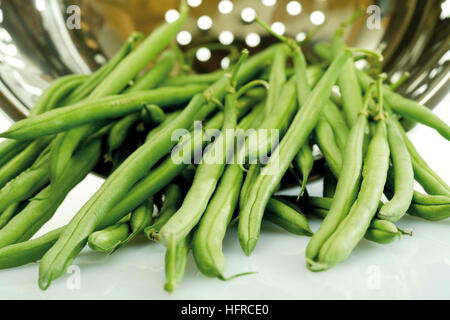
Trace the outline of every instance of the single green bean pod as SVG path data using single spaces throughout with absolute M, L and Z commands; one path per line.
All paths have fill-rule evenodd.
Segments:
M 116 150 L 120 148 L 125 141 L 128 135 L 132 128 L 141 118 L 141 114 L 135 113 L 123 118 L 115 123 L 110 130 L 108 136 L 107 140 L 108 150 L 109 154 Z
M 113 225 L 100 231 L 95 232 L 89 236 L 88 240 L 88 244 L 91 249 L 98 252 L 109 253 L 113 252 L 119 245 L 129 237 L 131 230 L 129 223 L 126 222 L 114 225 Z
M 149 124 L 158 125 L 164 122 L 166 118 L 166 115 L 164 111 L 159 107 L 155 105 L 149 105 L 145 106 L 141 113 L 141 117 L 143 118 L 145 122 Z
M 10 245 L 0 249 L 0 269 L 5 269 L 14 268 L 39 261 L 48 250 L 52 247 L 59 237 L 63 229 L 62 227 L 46 234 L 38 238 L 31 240 Z
M 352 57 L 348 57 L 346 62 L 343 67 L 338 80 L 338 86 L 339 86 L 342 98 L 344 113 L 348 124 L 351 128 L 356 123 L 359 114 L 363 109 L 363 97 L 356 73 L 356 68 Z M 339 31 L 335 33 L 332 39 L 332 52 L 335 57 L 346 50 L 346 46 L 341 36 L 341 32 Z
M 9 205 L 9 207 L 0 214 L 0 229 L 2 229 L 11 219 L 17 213 L 21 203 L 17 202 Z
M 22 120 L 13 124 L 9 130 L 1 134 L 2 137 L 17 139 L 22 140 L 33 139 L 66 131 L 90 123 L 100 124 L 100 128 L 104 126 L 103 120 L 113 120 L 142 110 L 142 105 L 151 104 L 156 104 L 162 107 L 169 107 L 178 106 L 189 101 L 195 95 L 201 92 L 205 89 L 205 85 L 192 85 L 179 88 L 163 88 L 120 95 L 112 96 L 95 100 L 83 101 L 67 107 L 53 110 L 41 115 L 31 118 Z
M 303 194 L 306 189 L 306 186 L 310 175 L 314 165 L 315 160 L 313 155 L 311 146 L 307 142 L 301 149 L 299 153 L 296 157 L 294 161 L 294 165 L 298 172 L 300 172 L 302 176 L 301 189 L 299 193 L 299 198 Z
M 319 121 L 319 122 L 315 130 L 315 134 L 317 143 L 322 153 L 325 158 L 328 165 L 332 172 L 337 176 L 338 176 L 343 164 L 342 154 L 340 150 L 336 141 L 333 129 L 328 121 L 324 116 Z
M 410 155 L 401 133 L 396 126 L 393 120 L 389 117 L 387 120 L 388 136 L 389 144 L 391 152 L 392 165 L 392 178 L 394 182 L 394 190 L 395 190 L 393 198 L 382 207 L 378 213 L 378 218 L 394 222 L 399 221 L 406 213 L 412 201 L 414 192 L 414 171 Z
M 292 205 L 286 202 L 281 199 L 276 198 L 272 198 L 269 202 L 267 208 L 268 212 L 265 213 L 265 218 L 274 223 L 293 234 L 299 235 L 312 236 L 313 234 L 309 226 L 307 219 L 303 214 L 299 208 Z
M 161 229 L 179 208 L 182 202 L 182 189 L 175 183 L 168 186 L 164 194 L 164 201 L 160 211 L 157 219 L 155 223 L 145 229 L 144 232 L 150 240 L 157 241 L 157 235 Z
M 378 219 L 374 219 L 371 223 L 369 228 L 365 234 L 365 239 L 382 244 L 389 244 L 393 242 L 397 239 L 401 239 L 402 233 L 392 222 Z
M 166 281 L 164 287 L 165 290 L 170 293 L 174 292 L 181 282 L 184 276 L 186 268 L 187 260 L 187 256 L 190 249 L 190 236 L 182 239 L 178 243 L 173 240 L 170 241 L 170 245 L 167 249 L 165 257 L 165 265 Z

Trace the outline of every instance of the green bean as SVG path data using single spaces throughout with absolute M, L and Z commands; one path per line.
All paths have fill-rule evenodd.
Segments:
M 152 89 L 158 87 L 161 83 L 164 77 L 166 77 L 172 70 L 176 62 L 175 53 L 172 51 L 163 52 L 151 70 L 146 73 L 143 77 L 139 78 L 135 84 L 126 91 L 129 93 Z M 109 152 L 113 151 L 120 147 L 128 134 L 130 128 L 139 120 L 141 116 L 137 114 L 130 114 L 119 121 L 114 125 L 109 134 L 108 140 Z M 161 123 L 163 118 L 165 117 L 164 113 L 159 107 L 151 105 L 143 109 L 142 115 L 145 115 L 146 122 Z
M 120 62 L 117 66 L 101 84 L 89 95 L 88 100 L 93 100 L 121 93 L 132 79 L 138 75 L 146 66 L 152 60 L 168 45 L 172 38 L 177 34 L 187 18 L 189 10 L 185 0 L 182 0 L 180 6 L 180 16 L 175 22 L 161 26 L 154 30 L 140 45 L 140 46 Z M 92 130 L 88 124 L 61 134 L 57 137 L 53 147 L 52 154 L 51 175 L 52 181 L 56 180 L 62 173 L 72 155 L 82 140 L 86 138 Z M 160 74 L 155 76 L 156 79 L 160 79 L 165 78 L 164 69 Z
M 63 229 L 64 228 L 59 228 L 40 237 L 32 240 L 10 245 L 0 249 L 0 269 L 6 269 L 13 268 L 36 262 L 41 259 L 46 252 L 52 247 L 59 237 Z
M 141 41 L 144 36 L 140 33 L 135 32 L 129 37 L 125 43 L 115 55 L 112 59 L 111 59 L 94 73 L 92 74 L 86 82 L 75 90 L 65 101 L 66 105 L 69 105 L 83 100 L 88 97 L 105 81 L 109 78 L 116 67 L 129 55 L 133 52 L 136 48 L 137 43 Z
M 307 142 L 301 149 L 299 153 L 294 160 L 295 165 L 297 170 L 301 173 L 302 177 L 301 186 L 301 190 L 299 194 L 299 198 L 303 194 L 306 189 L 306 186 L 310 175 L 314 165 L 314 158 L 311 147 Z
M 349 57 L 343 67 L 340 75 L 338 79 L 338 83 L 342 97 L 343 107 L 346 119 L 349 126 L 352 127 L 356 123 L 359 113 L 363 108 L 363 99 L 354 64 L 353 58 Z M 346 46 L 341 37 L 339 32 L 336 32 L 332 40 L 332 47 L 333 55 L 336 56 L 345 51 Z
M 302 51 L 296 43 L 273 32 L 269 26 L 259 19 L 257 19 L 257 22 L 270 33 L 286 44 L 291 48 L 293 56 L 295 81 L 296 85 L 297 97 L 298 104 L 300 109 L 306 103 L 311 92 L 310 87 L 315 85 L 319 80 L 322 75 L 322 71 L 320 67 L 317 72 L 312 72 L 308 73 L 307 63 Z M 297 169 L 301 171 L 303 179 L 302 186 L 299 196 L 300 197 L 304 191 L 311 171 L 314 163 L 314 160 L 311 148 L 307 145 L 302 146 L 298 154 L 295 159 L 296 161 Z M 276 73 L 278 68 L 274 64 L 272 72 Z M 285 79 L 285 66 L 283 66 L 282 73 Z
M 438 196 L 428 195 L 422 194 L 418 192 L 414 192 L 413 200 L 408 210 L 408 214 L 427 220 L 432 221 L 439 221 L 447 219 L 450 217 L 450 198 L 445 196 Z M 393 185 L 392 182 L 388 181 L 388 185 L 385 191 L 386 195 L 392 198 L 394 194 L 390 189 Z
M 81 149 L 71 161 L 70 171 L 64 174 L 63 178 L 58 185 L 52 187 L 50 186 L 44 189 L 19 213 L 0 231 L 0 248 L 19 242 L 28 240 L 51 218 L 59 206 L 72 188 L 85 178 L 85 177 L 94 167 L 100 158 L 101 148 L 101 144 L 98 139 L 93 141 Z
M 316 139 L 317 143 L 327 162 L 331 171 L 337 176 L 341 170 L 343 163 L 342 155 L 338 146 L 336 140 L 333 129 L 328 121 L 322 116 L 315 130 Z
M 425 191 L 431 194 L 436 195 L 441 195 L 450 196 L 450 187 L 446 183 L 437 173 L 432 170 L 426 162 L 420 155 L 409 138 L 401 125 L 394 117 L 394 116 L 387 105 L 388 110 L 391 114 L 391 118 L 393 119 L 393 123 L 401 134 L 408 150 L 409 151 L 413 166 L 415 179 L 424 187 Z
M 89 77 L 88 75 L 74 75 L 72 80 L 65 83 L 60 86 L 48 100 L 46 103 L 45 113 L 54 108 L 60 107 L 66 103 L 67 96 L 72 92 L 73 92 L 82 85 L 88 81 Z M 44 113 L 43 111 L 38 114 Z
M 120 148 L 125 141 L 131 129 L 141 118 L 141 113 L 135 113 L 121 119 L 114 124 L 110 130 L 107 138 L 108 152 L 110 155 L 114 151 Z
M 244 207 L 247 202 L 251 189 L 252 189 L 261 169 L 261 165 L 257 164 L 258 165 L 252 165 L 249 170 L 247 174 L 241 191 L 239 203 L 240 205 L 240 211 L 242 211 Z
M 100 252 L 111 254 L 128 243 L 144 230 L 152 222 L 153 204 L 153 198 L 152 197 L 132 212 L 128 221 L 121 222 L 91 234 L 88 239 L 88 244 L 91 249 Z
M 51 83 L 47 89 L 43 92 L 34 105 L 30 111 L 29 117 L 33 117 L 40 114 L 44 113 L 55 107 L 65 95 L 72 90 L 75 86 L 75 84 L 79 84 L 87 80 L 89 76 L 85 75 L 67 75 L 56 80 Z M 60 90 L 63 86 L 67 91 L 65 92 Z M 73 85 L 66 86 L 71 83 Z
M 160 124 L 164 122 L 166 117 L 166 116 L 163 110 L 159 107 L 155 105 L 148 105 L 142 110 L 142 114 L 144 119 L 147 123 L 156 124 Z
M 49 144 L 51 140 L 50 138 L 44 138 L 35 141 L 30 144 L 27 148 L 18 155 L 11 161 L 0 168 L 0 188 L 3 188 L 8 182 L 16 177 L 23 171 L 30 167 Z
M 11 161 L 11 160 L 19 154 L 29 145 L 29 141 L 4 140 L 0 145 L 0 168 L 4 165 Z
M 422 186 L 425 190 L 427 192 L 434 195 L 443 195 L 450 196 L 450 188 L 442 178 L 435 172 L 431 168 L 420 155 L 409 138 L 407 136 L 400 124 L 397 121 L 396 125 L 399 130 L 401 130 L 403 137 L 411 157 L 413 165 L 415 178 Z
M 313 48 L 315 54 L 320 58 L 326 61 L 331 61 L 333 57 L 333 53 L 332 51 L 331 44 L 326 42 L 319 42 L 315 44 Z
M 2 229 L 11 219 L 15 214 L 17 214 L 20 204 L 19 201 L 8 206 L 8 208 L 1 213 L 0 216 L 0 229 Z
M 232 186 L 242 186 L 244 174 L 238 164 L 231 164 L 226 169 L 214 196 L 209 203 L 205 212 L 194 235 L 192 243 L 192 248 L 195 260 L 200 271 L 206 276 L 215 278 L 224 279 L 223 272 L 225 268 L 225 258 L 222 252 L 222 243 L 227 229 L 238 202 L 240 189 Z
M 401 234 L 407 234 L 412 235 L 409 233 L 407 233 L 399 229 L 391 222 L 374 218 L 371 223 L 370 226 L 365 235 L 365 237 L 367 240 L 381 244 L 388 244 L 393 242 L 397 239 L 401 238 Z M 329 210 L 333 201 L 333 198 L 322 198 L 308 197 L 306 200 L 307 204 L 303 207 L 304 212 L 307 212 L 311 214 L 317 215 L 324 218 L 329 214 Z
M 163 25 L 154 30 L 142 43 L 115 68 L 113 72 L 93 93 L 91 98 L 96 98 L 103 97 L 120 92 L 126 87 L 130 80 L 134 78 L 138 73 L 164 49 L 179 31 L 184 24 L 187 18 L 189 10 L 185 1 L 182 1 L 180 7 L 180 16 L 175 22 Z
M 134 85 L 128 90 L 128 92 L 132 91 L 136 92 L 136 91 L 153 89 L 158 87 L 170 73 L 174 67 L 176 63 L 176 59 L 174 51 L 167 51 L 161 54 L 161 55 L 155 63 L 155 64 L 145 75 L 138 79 Z M 192 83 L 185 83 L 187 84 L 193 84 Z
M 224 120 L 221 134 L 216 139 L 211 148 L 206 151 L 202 159 L 202 163 L 198 166 L 193 183 L 185 198 L 181 207 L 161 229 L 159 235 L 159 239 L 164 246 L 168 247 L 171 241 L 179 242 L 190 234 L 193 228 L 197 225 L 205 211 L 217 187 L 218 183 L 224 172 L 225 168 L 230 156 L 234 152 L 235 140 L 235 135 L 226 134 L 227 131 L 236 129 L 237 123 L 236 106 L 238 95 L 236 92 L 236 78 L 243 61 L 248 57 L 248 51 L 244 51 L 242 56 L 234 70 L 232 78 L 230 79 L 229 92 L 225 97 L 225 103 Z
M 413 198 L 412 203 L 424 205 L 433 205 L 450 204 L 450 197 L 444 196 L 436 196 L 423 194 L 419 192 L 415 191 L 413 195 Z
M 119 148 L 125 140 L 131 127 L 143 116 L 146 122 L 150 122 L 158 124 L 164 120 L 165 116 L 164 112 L 159 107 L 152 105 L 145 107 L 142 111 L 142 115 L 135 114 L 131 114 L 118 121 L 113 127 L 109 134 L 108 141 L 109 153 Z M 174 51 L 165 51 L 157 61 L 154 67 L 141 78 L 131 87 L 127 91 L 128 93 L 135 92 L 142 90 L 147 90 L 155 88 L 160 84 L 163 78 L 168 75 L 173 68 L 176 61 Z
M 279 46 L 275 51 L 270 74 L 269 79 L 270 88 L 269 89 L 267 101 L 267 110 L 266 117 L 272 117 L 276 107 L 278 106 L 278 98 L 284 96 L 281 92 L 282 88 L 286 81 L 286 52 L 287 48 L 284 46 Z
M 156 241 L 157 237 L 156 236 L 160 230 L 180 207 L 182 203 L 182 189 L 175 183 L 168 186 L 165 192 L 163 205 L 159 213 L 159 215 L 155 223 L 145 229 L 144 232 L 150 240 Z
M 345 151 L 346 140 L 349 134 L 349 130 L 347 124 L 346 126 L 346 121 L 342 113 L 339 109 L 333 102 L 329 101 L 327 105 L 323 116 L 325 117 L 332 128 L 334 133 L 337 145 L 341 151 Z
M 275 191 L 288 168 L 301 148 L 306 142 L 309 136 L 317 124 L 322 111 L 340 72 L 340 70 L 348 55 L 344 54 L 336 59 L 329 68 L 309 97 L 306 104 L 300 109 L 293 121 L 288 131 L 281 142 L 277 152 L 271 157 L 268 164 L 257 178 L 254 185 L 257 187 L 252 189 L 249 195 L 249 199 L 240 215 L 239 228 L 239 236 L 241 245 L 247 255 L 251 253 L 256 245 L 259 234 L 261 222 L 266 206 L 270 198 Z
M 2 212 L 9 206 L 14 203 L 26 200 L 38 192 L 49 182 L 48 161 L 49 157 L 48 150 L 45 150 L 39 159 L 28 169 L 15 178 L 13 179 L 0 190 L 0 212 Z
M 336 177 L 327 166 L 325 166 L 324 171 L 323 193 L 323 194 L 325 198 L 334 198 L 336 191 L 337 185 L 337 181 Z
M 204 90 L 206 86 L 200 85 L 193 85 L 180 88 L 164 88 L 147 91 L 114 96 L 91 101 L 82 102 L 60 109 L 56 109 L 29 119 L 25 119 L 16 123 L 6 132 L 1 134 L 0 137 L 12 138 L 22 140 L 33 139 L 44 136 L 50 135 L 69 130 L 76 127 L 98 121 L 119 118 L 125 115 L 142 110 L 142 105 L 149 104 L 156 104 L 162 107 L 167 107 L 176 106 L 186 102 L 194 95 Z
M 305 103 L 307 98 L 311 92 L 311 90 L 320 79 L 323 74 L 323 70 L 319 68 L 315 73 L 309 72 L 310 68 L 306 69 L 307 80 L 303 78 L 305 77 L 300 75 L 304 73 L 306 61 L 301 53 L 296 55 L 300 57 L 294 56 L 294 63 L 297 65 L 296 70 L 297 78 L 304 79 L 297 82 L 297 87 L 298 99 L 301 106 Z M 332 127 L 335 134 L 337 144 L 341 150 L 345 149 L 346 140 L 349 133 L 347 123 L 342 113 L 333 101 L 328 101 L 323 115 Z
M 441 221 L 450 218 L 450 204 L 427 205 L 423 205 L 412 203 L 408 211 L 408 214 L 427 220 L 432 221 Z
M 178 243 L 172 239 L 168 248 L 166 252 L 165 260 L 165 264 L 166 282 L 164 288 L 167 292 L 172 293 L 178 286 L 183 279 L 186 267 L 187 260 L 187 256 L 190 249 L 190 236 L 181 239 Z
M 176 112 L 172 112 L 167 115 L 162 123 L 158 126 L 150 131 L 148 135 L 147 134 L 146 142 L 148 142 L 150 141 L 166 128 L 166 127 L 170 125 L 170 123 L 176 119 L 181 113 L 181 111 L 174 111 Z
M 215 82 L 219 80 L 225 76 L 225 72 L 220 70 L 215 72 L 204 74 L 185 75 L 167 78 L 161 85 L 165 87 L 168 86 L 182 86 L 190 84 L 210 84 Z
M 128 222 L 124 222 L 122 223 L 116 224 L 99 231 L 93 233 L 89 236 L 88 240 L 88 244 L 91 249 L 98 252 L 106 253 L 110 253 L 114 251 L 118 246 L 120 244 L 128 238 L 132 231 Z
M 390 151 L 387 139 L 386 126 L 384 121 L 378 121 L 376 135 L 371 140 L 365 162 L 363 178 L 359 194 L 349 213 L 340 224 L 332 235 L 328 239 L 320 250 L 318 258 L 318 264 L 314 263 L 314 268 L 318 271 L 322 271 L 330 268 L 346 259 L 364 236 L 368 229 L 372 220 L 376 214 L 377 209 L 382 196 L 387 177 L 387 173 L 389 168 L 389 157 Z
M 273 198 L 268 202 L 267 211 L 269 211 L 265 213 L 265 218 L 274 223 L 280 226 L 284 229 L 292 233 L 297 235 L 301 235 L 312 236 L 313 234 L 310 228 L 307 220 L 299 208 L 285 202 L 281 199 L 277 198 Z
M 333 203 L 327 216 L 321 225 L 318 232 L 313 236 L 306 249 L 306 256 L 308 260 L 315 260 L 323 245 L 335 231 L 341 222 L 349 212 L 358 192 L 360 184 L 363 161 L 363 152 L 364 136 L 368 126 L 366 115 L 361 114 L 350 133 L 343 158 L 343 162 L 340 170 L 335 175 L 339 178 Z M 307 264 L 308 268 L 312 265 L 308 262 Z
M 182 111 L 180 115 L 149 141 L 137 150 L 109 177 L 97 192 L 74 217 L 55 245 L 45 255 L 40 265 L 40 288 L 47 289 L 52 280 L 63 274 L 72 261 L 85 245 L 88 236 L 108 220 L 111 209 L 119 205 L 124 194 L 128 194 L 132 187 L 149 172 L 152 167 L 169 152 L 176 143 L 170 140 L 175 129 L 189 128 L 195 120 L 201 120 L 199 111 L 207 115 L 214 110 L 215 106 L 207 106 L 207 97 L 201 94 L 194 97 L 186 108 Z M 250 79 L 259 72 L 260 68 L 273 54 L 272 48 L 251 57 L 242 67 L 238 79 L 239 83 L 244 83 Z M 230 79 L 222 79 L 206 90 L 215 98 L 221 100 L 225 92 Z M 167 176 L 160 178 L 167 181 Z M 203 105 L 207 111 L 202 110 Z
M 123 245 L 127 243 L 137 236 L 138 234 L 143 233 L 144 229 L 151 225 L 153 221 L 153 216 L 154 206 L 153 197 L 151 197 L 135 210 L 133 212 L 130 219 L 130 224 L 132 233 L 129 236 L 121 245 Z
M 405 98 L 389 89 L 386 85 L 384 89 L 385 93 L 385 98 L 388 104 L 396 114 L 433 128 L 445 138 L 450 141 L 450 126 L 433 113 L 430 109 L 412 100 Z M 358 71 L 357 73 L 359 80 L 363 87 L 368 87 L 373 81 L 370 76 L 362 71 Z
M 414 173 L 411 158 L 401 133 L 396 126 L 393 119 L 389 117 L 387 120 L 388 138 L 393 166 L 392 169 L 394 173 L 394 187 L 395 193 L 393 198 L 382 207 L 378 213 L 378 218 L 394 222 L 396 222 L 402 218 L 407 211 L 412 201 L 414 190 Z
M 391 91 L 395 91 L 400 87 L 409 79 L 411 75 L 409 72 L 406 72 L 401 75 L 401 76 L 396 82 L 392 83 L 391 84 L 389 87 Z
M 58 106 L 58 105 L 66 96 L 70 92 L 86 80 L 88 76 L 82 75 L 69 75 L 54 81 L 44 92 L 39 98 L 31 110 L 29 117 L 32 117 L 43 113 Z M 20 141 L 6 140 L 0 144 L 0 167 L 1 167 L 10 161 L 24 150 L 30 142 L 26 141 Z

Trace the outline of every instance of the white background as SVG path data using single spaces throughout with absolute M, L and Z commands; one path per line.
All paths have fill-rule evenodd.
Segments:
M 239 246 L 236 230 L 229 232 L 223 245 L 227 261 L 226 275 L 255 270 L 257 274 L 226 282 L 206 278 L 199 273 L 190 255 L 185 278 L 177 291 L 170 296 L 163 290 L 164 278 L 164 248 L 157 244 L 140 239 L 110 256 L 96 253 L 86 249 L 74 263 L 77 276 L 68 275 L 56 280 L 47 292 L 40 291 L 37 285 L 38 265 L 34 264 L 11 270 L 0 271 L 0 299 L 368 299 L 450 299 L 450 220 L 439 222 L 429 222 L 407 216 L 398 225 L 404 228 L 413 228 L 414 237 L 404 237 L 401 241 L 385 246 L 363 240 L 346 262 L 325 273 L 311 273 L 305 269 L 304 252 L 309 238 L 291 235 L 269 223 L 264 224 L 258 246 L 251 257 L 245 257 Z M 409 135 L 423 157 L 442 177 L 446 182 L 450 184 L 450 143 L 428 128 L 419 125 Z M 82 205 L 100 186 L 103 181 L 91 175 L 70 194 L 53 219 L 41 230 L 41 234 L 66 224 Z M 450 95 L 435 111 L 446 123 L 450 123 Z M 10 124 L 0 113 L 0 131 L 6 130 Z M 320 195 L 320 184 L 309 185 L 310 194 Z M 314 220 L 310 222 L 313 230 L 317 230 L 320 221 Z

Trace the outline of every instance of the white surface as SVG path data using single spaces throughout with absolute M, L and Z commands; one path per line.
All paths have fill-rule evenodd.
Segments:
M 304 251 L 309 238 L 290 235 L 277 227 L 268 223 L 264 224 L 259 244 L 251 257 L 245 257 L 239 247 L 236 230 L 232 230 L 225 240 L 224 249 L 227 260 L 227 275 L 247 271 L 258 271 L 255 275 L 244 277 L 228 282 L 205 278 L 197 271 L 194 260 L 190 256 L 184 281 L 176 292 L 170 295 L 163 291 L 164 277 L 164 248 L 158 244 L 150 243 L 143 239 L 123 248 L 112 256 L 95 253 L 87 249 L 74 262 L 80 272 L 56 280 L 47 292 L 40 291 L 37 285 L 38 265 L 34 264 L 12 270 L 0 271 L 0 299 L 320 299 L 450 299 L 450 221 L 429 222 L 407 216 L 399 224 L 402 228 L 414 228 L 414 238 L 405 237 L 399 242 L 384 246 L 363 240 L 346 262 L 325 273 L 311 273 L 305 269 Z M 421 154 L 446 182 L 450 183 L 450 143 L 431 130 L 420 125 L 410 135 Z M 52 221 L 47 224 L 40 234 L 65 224 L 102 183 L 98 178 L 90 177 L 71 193 Z M 450 97 L 434 111 L 446 122 L 450 124 Z M 0 116 L 0 131 L 5 130 L 10 124 Z M 318 195 L 320 185 L 309 185 L 310 192 Z M 317 230 L 319 221 L 311 221 L 312 229 Z M 79 289 L 76 283 L 79 278 Z

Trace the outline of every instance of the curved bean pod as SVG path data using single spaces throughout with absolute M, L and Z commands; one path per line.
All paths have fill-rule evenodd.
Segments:
M 167 292 L 172 293 L 178 286 L 182 280 L 184 276 L 185 271 L 187 262 L 187 256 L 190 249 L 190 236 L 182 239 L 178 243 L 172 240 L 166 252 L 165 261 L 165 266 L 166 280 L 164 288 Z
M 267 210 L 264 217 L 270 221 L 278 225 L 291 233 L 298 235 L 312 236 L 313 234 L 309 226 L 308 221 L 299 208 L 285 202 L 281 199 L 273 197 L 268 203 Z
M 32 240 L 10 245 L 0 249 L 0 269 L 5 269 L 14 268 L 39 261 L 48 250 L 52 247 L 59 237 L 63 229 L 64 228 L 59 228 L 40 237 Z
M 393 120 L 389 117 L 387 120 L 388 139 L 391 152 L 392 163 L 393 165 L 392 169 L 394 173 L 394 191 L 395 189 L 394 197 L 382 207 L 378 213 L 378 218 L 394 222 L 396 222 L 402 218 L 407 211 L 412 201 L 414 190 L 414 173 L 410 155 L 406 146 L 402 135 L 396 126 Z
M 145 228 L 144 232 L 150 240 L 157 241 L 157 235 L 160 230 L 180 207 L 182 203 L 182 189 L 175 183 L 168 186 L 164 194 L 165 198 L 161 209 L 158 217 L 155 223 L 149 227 Z
M 353 58 L 349 57 L 343 67 L 340 75 L 338 79 L 338 83 L 342 98 L 342 103 L 346 119 L 349 126 L 352 127 L 356 122 L 359 114 L 363 108 L 363 97 L 356 73 L 356 69 L 354 63 Z M 332 50 L 334 56 L 338 55 L 345 51 L 346 46 L 338 31 L 332 38 Z
M 150 104 L 154 104 L 164 107 L 176 106 L 188 101 L 196 94 L 203 91 L 206 87 L 203 85 L 194 85 L 181 88 L 164 88 L 147 91 L 114 96 L 91 101 L 82 102 L 60 109 L 56 109 L 35 117 L 17 122 L 7 131 L 1 134 L 0 137 L 26 140 L 54 134 L 68 130 L 86 124 L 99 121 L 118 118 L 141 110 L 143 105 Z

